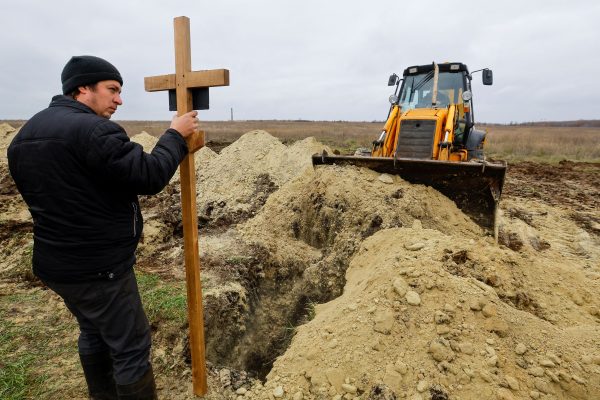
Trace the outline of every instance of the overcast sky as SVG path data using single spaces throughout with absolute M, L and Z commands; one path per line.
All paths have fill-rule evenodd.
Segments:
M 483 122 L 600 119 L 600 1 L 510 0 L 487 2 L 372 0 L 305 0 L 301 1 L 265 0 L 128 1 L 0 0 L 1 29 L 0 40 L 0 119 L 26 119 L 47 105 L 51 97 L 61 91 L 60 74 L 64 65 L 72 55 L 92 54 L 107 59 L 119 69 L 124 79 L 123 102 L 113 119 L 170 120 L 167 93 L 146 93 L 143 88 L 143 77 L 174 72 L 173 17 L 185 15 L 191 18 L 192 65 L 193 70 L 220 68 L 230 69 L 230 86 L 210 89 L 210 110 L 201 112 L 200 118 L 206 120 L 228 120 L 233 107 L 235 120 L 273 119 L 345 120 L 358 121 L 382 120 L 387 116 L 389 89 L 387 78 L 393 72 L 401 74 L 406 66 L 448 61 L 462 61 L 472 70 L 488 67 L 494 71 L 494 86 L 482 86 L 480 73 L 474 76 L 474 106 L 476 119 Z

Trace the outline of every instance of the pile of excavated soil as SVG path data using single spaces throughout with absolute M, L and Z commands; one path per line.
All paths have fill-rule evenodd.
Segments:
M 7 149 L 15 135 L 16 135 L 18 131 L 7 123 L 0 123 L 0 162 L 7 162 Z
M 18 131 L 7 123 L 2 123 L 0 126 L 0 223 L 4 231 L 0 235 L 2 238 L 11 234 L 10 229 L 20 229 L 19 227 L 29 226 L 30 215 L 25 204 L 22 200 L 12 179 L 9 172 L 7 156 L 6 152 L 8 147 Z
M 150 153 L 158 141 L 158 138 L 151 135 L 144 131 L 143 131 L 130 138 L 131 141 L 140 144 L 143 148 L 144 152 Z
M 197 204 L 199 220 L 202 229 L 209 228 L 224 228 L 251 218 L 264 204 L 269 196 L 290 180 L 312 169 L 311 155 L 327 148 L 311 137 L 287 146 L 265 131 L 250 131 L 226 148 L 219 155 L 206 146 L 195 153 Z M 145 239 L 141 250 L 150 255 L 156 247 L 168 242 L 181 231 L 181 221 L 179 197 L 179 172 L 177 171 L 165 191 L 158 196 L 144 199 L 142 205 L 147 223 L 145 227 Z M 141 135 L 132 136 L 132 140 L 142 144 L 150 142 L 151 135 Z
M 212 153 L 210 159 L 206 157 L 207 164 L 197 163 L 197 190 L 199 215 L 204 222 L 214 226 L 223 225 L 244 220 L 254 215 L 270 195 L 291 179 L 301 174 L 312 167 L 311 155 L 321 151 L 324 147 L 313 138 L 308 138 L 287 146 L 265 131 L 252 131 L 245 134 L 232 144 L 222 150 L 220 154 Z
M 31 256 L 32 236 L 32 227 L 31 216 L 25 203 L 19 194 L 9 171 L 6 151 L 18 130 L 3 122 L 0 126 L 0 244 L 0 277 L 18 275 L 23 269 L 22 258 Z M 31 279 L 32 273 L 28 270 L 25 274 Z
M 488 242 L 416 227 L 383 230 L 364 241 L 345 274 L 347 280 L 342 296 L 318 306 L 314 320 L 299 327 L 290 347 L 276 362 L 265 386 L 259 385 L 252 390 L 263 395 L 284 392 L 286 398 L 353 398 L 357 395 L 372 398 L 450 399 L 597 398 L 600 394 L 600 327 L 596 318 L 586 311 L 586 307 L 598 307 L 599 281 L 589 282 L 583 269 L 573 264 L 556 263 L 545 257 L 523 259 L 509 250 L 492 246 Z M 531 299 L 545 299 L 544 309 L 559 314 L 560 318 L 549 321 L 526 309 L 521 310 L 499 295 L 497 287 L 502 286 L 505 269 L 523 278 L 522 289 L 531 290 Z M 498 273 L 498 281 L 485 283 L 472 272 L 477 264 Z M 578 301 L 562 296 L 566 290 L 572 290 Z

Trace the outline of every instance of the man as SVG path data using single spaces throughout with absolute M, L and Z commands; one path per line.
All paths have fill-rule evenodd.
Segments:
M 10 172 L 32 215 L 34 224 L 33 272 L 51 289 L 60 295 L 79 323 L 80 333 L 78 344 L 80 358 L 91 399 L 156 399 L 156 392 L 153 373 L 149 358 L 151 341 L 149 323 L 142 307 L 133 269 L 136 248 L 142 229 L 142 219 L 137 194 L 157 194 L 165 187 L 188 151 L 185 139 L 199 127 L 195 111 L 173 119 L 169 129 L 162 135 L 151 154 L 144 153 L 141 146 L 130 141 L 122 127 L 109 120 L 123 102 L 120 95 L 123 81 L 119 71 L 107 61 L 94 56 L 75 56 L 68 61 L 61 74 L 63 95 L 53 97 L 49 107 L 32 117 L 22 128 L 7 150 Z

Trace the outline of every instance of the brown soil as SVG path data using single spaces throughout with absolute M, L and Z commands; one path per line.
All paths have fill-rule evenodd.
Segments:
M 546 204 L 553 206 L 559 206 L 567 208 L 575 208 L 581 211 L 597 211 L 600 207 L 600 163 L 578 163 L 565 160 L 556 165 L 525 162 L 510 165 L 505 188 L 504 195 L 525 198 L 537 199 Z
M 598 209 L 599 164 L 564 162 L 557 166 L 529 163 L 510 165 L 501 205 L 499 245 L 449 200 L 432 189 L 363 169 L 337 166 L 310 167 L 310 156 L 324 147 L 311 138 L 287 146 L 264 131 L 251 131 L 220 151 L 204 148 L 196 154 L 200 239 L 210 398 L 369 399 L 509 399 L 532 398 L 584 399 L 600 397 L 600 225 Z M 143 242 L 139 248 L 137 268 L 173 283 L 184 280 L 178 175 L 160 195 L 142 198 L 145 223 Z M 7 168 L 0 163 L 2 220 L 4 256 L 0 264 L 1 292 L 40 290 L 24 284 L 16 268 L 30 255 L 31 230 L 27 210 L 7 178 Z M 161 398 L 190 399 L 190 369 L 186 327 L 168 328 L 159 321 L 152 321 L 155 329 L 153 357 Z M 71 397 L 83 396 L 80 380 L 64 382 Z M 150 150 L 154 137 L 142 135 L 132 138 Z M 63 307 L 52 293 L 44 292 L 55 309 Z M 70 360 L 70 369 L 77 373 L 76 359 Z M 61 377 L 61 370 L 49 371 L 50 375 Z M 74 335 L 64 339 L 73 346 Z

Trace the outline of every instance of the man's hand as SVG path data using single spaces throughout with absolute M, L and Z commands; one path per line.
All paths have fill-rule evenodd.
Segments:
M 199 129 L 199 122 L 197 118 L 197 111 L 192 111 L 180 116 L 174 116 L 171 123 L 170 128 L 174 129 L 180 133 L 185 139 Z

